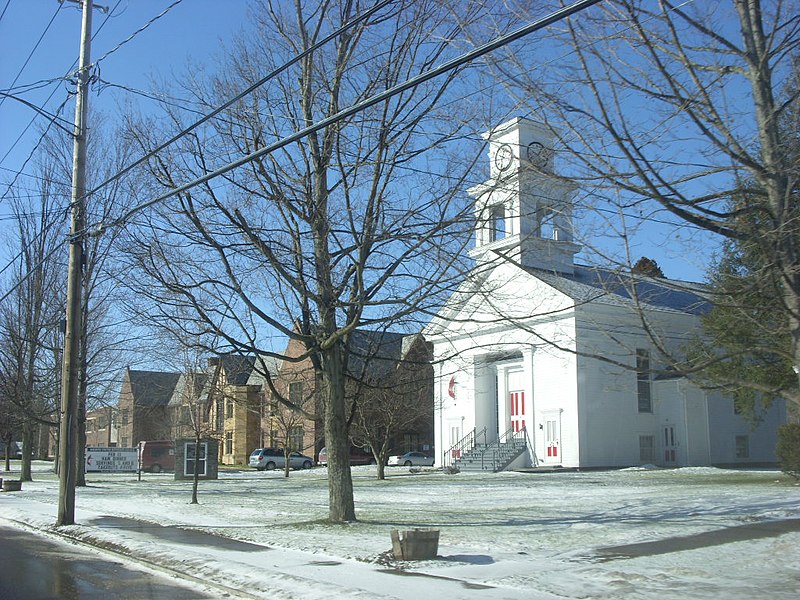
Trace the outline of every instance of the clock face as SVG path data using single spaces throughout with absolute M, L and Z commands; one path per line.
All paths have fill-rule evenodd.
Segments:
M 527 158 L 534 164 L 540 166 L 546 166 L 551 154 L 551 150 L 539 142 L 532 142 L 527 147 Z
M 497 150 L 495 156 L 495 164 L 500 171 L 504 170 L 510 167 L 513 161 L 514 157 L 512 148 L 507 144 L 502 144 Z

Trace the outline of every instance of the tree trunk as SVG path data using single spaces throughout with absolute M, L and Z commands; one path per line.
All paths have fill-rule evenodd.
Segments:
M 198 504 L 199 469 L 199 458 L 200 438 L 196 436 L 194 446 L 193 480 L 192 491 L 192 495 L 191 504 Z M 208 461 L 208 456 L 204 459 Z M 175 468 L 178 468 L 177 464 Z
M 348 434 L 345 401 L 345 389 L 341 358 L 341 350 L 337 344 L 324 353 L 322 376 L 323 397 L 325 398 L 325 437 L 328 455 L 329 497 L 329 520 L 334 523 L 351 522 L 356 520 L 355 516 L 353 488 L 350 466 L 350 446 Z
M 30 419 L 25 419 L 22 429 L 22 449 L 21 468 L 20 481 L 32 481 L 32 470 L 31 466 L 32 452 L 34 438 L 33 425 Z

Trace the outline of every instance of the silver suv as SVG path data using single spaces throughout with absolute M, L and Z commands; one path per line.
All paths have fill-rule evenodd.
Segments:
M 249 466 L 261 470 L 272 470 L 277 468 L 281 469 L 285 467 L 285 455 L 283 449 L 267 448 L 259 448 L 252 452 L 249 459 Z M 314 466 L 314 459 L 295 451 L 290 453 L 289 458 L 289 466 L 293 469 L 308 469 Z

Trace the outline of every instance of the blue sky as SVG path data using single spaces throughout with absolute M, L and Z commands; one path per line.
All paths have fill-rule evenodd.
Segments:
M 207 62 L 220 50 L 221 41 L 229 38 L 245 21 L 247 3 L 243 0 L 184 0 L 100 62 L 100 77 L 105 81 L 147 91 L 151 76 L 165 77 L 182 72 L 188 61 Z M 63 77 L 77 59 L 80 39 L 81 11 L 76 4 L 54 0 L 0 0 L 0 13 L 5 9 L 0 25 L 0 89 L 6 91 L 19 74 L 15 87 Z M 93 19 L 92 60 L 96 61 L 173 4 L 175 0 L 110 0 L 96 4 L 115 8 L 108 16 L 96 8 Z M 7 97 L 0 107 L 0 180 L 6 181 L 20 169 L 36 143 L 47 119 L 21 103 Z M 75 87 L 62 80 L 31 91 L 16 90 L 15 95 L 53 114 Z M 113 114 L 127 101 L 140 102 L 140 97 L 116 88 L 101 89 L 95 86 L 90 97 L 90 108 Z M 74 103 L 69 101 L 61 115 L 68 123 L 73 120 Z M 31 53 L 43 33 L 38 49 Z M 35 116 L 33 124 L 23 133 Z M 20 71 L 30 56 L 28 64 Z
M 100 62 L 100 77 L 106 82 L 142 90 L 149 90 L 151 77 L 166 78 L 183 73 L 189 61 L 210 65 L 225 42 L 247 23 L 247 0 L 184 0 Z M 77 59 L 82 15 L 76 4 L 54 0 L 0 0 L 0 12 L 5 11 L 0 22 L 0 90 L 7 91 L 19 73 L 16 87 L 63 77 Z M 656 259 L 669 277 L 695 280 L 703 278 L 703 268 L 708 258 L 708 240 L 704 237 L 698 241 L 695 252 L 687 251 L 686 238 L 696 234 L 691 230 L 651 224 L 637 236 L 632 248 L 633 260 L 644 254 Z M 0 182 L 8 182 L 22 168 L 22 180 L 33 170 L 30 163 L 23 169 L 24 162 L 33 149 L 47 120 L 19 102 L 7 97 L 0 106 Z M 108 0 L 97 3 L 113 9 L 109 16 L 98 10 L 94 12 L 92 58 L 96 61 L 173 4 L 175 0 Z M 145 108 L 153 102 L 117 88 L 102 88 L 95 86 L 90 97 L 90 107 L 112 116 L 120 114 L 127 102 L 134 102 Z M 74 87 L 60 79 L 35 90 L 18 90 L 11 92 L 53 114 Z M 61 114 L 67 126 L 73 119 L 74 104 L 70 100 Z M 596 231 L 598 241 L 603 237 L 603 231 Z M 39 47 L 31 53 L 44 32 Z M 6 212 L 0 201 L 0 216 Z M 0 258 L 4 258 L 6 248 L 1 248 Z M 0 235 L 5 225 L 0 218 Z M 30 55 L 29 63 L 19 72 Z

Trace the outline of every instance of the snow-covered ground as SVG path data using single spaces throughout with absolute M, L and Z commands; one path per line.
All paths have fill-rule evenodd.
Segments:
M 237 589 L 253 597 L 284 598 L 561 598 L 675 597 L 686 598 L 796 598 L 800 585 L 800 485 L 776 471 L 735 471 L 709 468 L 647 469 L 574 473 L 445 474 L 434 470 L 389 469 L 386 481 L 376 480 L 373 467 L 355 467 L 353 472 L 358 522 L 346 525 L 326 524 L 328 494 L 325 468 L 294 472 L 286 479 L 277 472 L 223 471 L 217 481 L 201 481 L 199 505 L 189 505 L 191 483 L 174 481 L 170 474 L 144 474 L 141 482 L 133 475 L 88 475 L 88 487 L 77 490 L 77 525 L 58 529 L 64 534 L 197 577 L 202 587 L 215 582 L 224 590 Z M 58 481 L 43 462 L 21 492 L 0 494 L 0 518 L 54 531 Z M 441 530 L 438 560 L 399 564 L 387 559 L 391 530 L 430 527 Z M 174 535 L 177 526 L 221 535 L 251 544 L 213 544 L 203 537 L 182 540 Z M 146 521 L 145 528 L 110 516 Z

